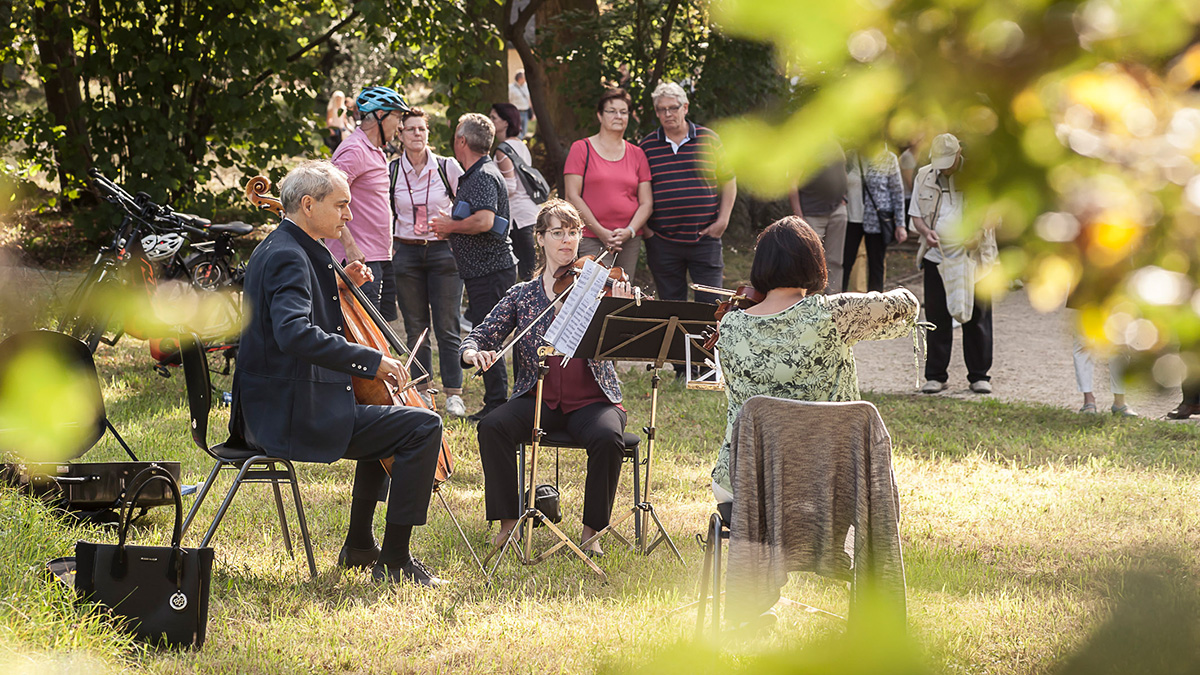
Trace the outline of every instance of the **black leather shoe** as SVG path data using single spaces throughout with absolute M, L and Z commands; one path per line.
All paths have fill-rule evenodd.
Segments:
M 384 582 L 399 583 L 406 582 L 433 588 L 437 588 L 451 583 L 449 581 L 436 577 L 434 573 L 425 566 L 419 559 L 412 557 L 408 563 L 401 567 L 397 568 L 377 563 L 372 569 L 372 579 L 377 582 Z
M 1200 405 L 1181 403 L 1175 409 L 1165 414 L 1166 419 L 1172 419 L 1177 420 L 1188 419 L 1193 415 L 1200 414 Z
M 472 423 L 477 424 L 481 421 L 499 406 L 489 408 L 485 407 L 474 414 L 469 415 L 466 419 Z
M 376 543 L 370 548 L 362 549 L 354 548 L 344 545 L 341 549 L 338 557 L 337 566 L 348 569 L 360 569 L 369 567 L 374 565 L 381 551 L 380 545 Z

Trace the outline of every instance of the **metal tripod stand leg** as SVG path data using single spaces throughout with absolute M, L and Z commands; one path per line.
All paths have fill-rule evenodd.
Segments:
M 565 546 L 603 580 L 607 582 L 607 576 L 577 545 L 541 512 L 536 507 L 536 478 L 542 437 L 545 433 L 541 426 L 541 410 L 544 380 L 549 368 L 546 364 L 546 358 L 554 353 L 553 348 L 545 346 L 539 348 L 539 372 L 536 387 L 533 427 L 530 448 L 530 488 L 526 497 L 526 508 L 502 544 L 489 553 L 485 561 L 498 554 L 496 565 L 492 567 L 493 574 L 505 553 L 514 540 L 521 536 L 523 527 L 525 542 L 522 550 L 521 561 L 525 565 L 537 564 L 543 561 L 560 548 Z M 536 557 L 532 555 L 532 541 L 534 524 L 538 522 L 542 523 L 559 539 L 559 543 Z
M 679 561 L 683 564 L 683 557 L 658 517 L 650 500 L 651 475 L 652 461 L 656 439 L 656 427 L 658 395 L 661 378 L 658 373 L 658 368 L 663 364 L 657 363 L 647 366 L 653 370 L 652 383 L 650 423 L 644 430 L 647 436 L 647 446 L 644 477 L 645 483 L 641 493 L 643 501 L 636 505 L 636 509 L 649 514 L 658 530 L 658 537 L 647 548 L 646 541 L 648 528 L 644 515 L 639 515 L 640 525 L 637 532 L 638 544 L 638 551 L 644 555 L 649 555 L 663 540 L 667 542 Z
M 483 574 L 486 579 L 488 575 L 483 563 L 478 557 L 474 549 L 442 492 L 439 485 L 436 485 L 432 491 L 438 495 L 439 499 L 456 528 L 473 559 Z

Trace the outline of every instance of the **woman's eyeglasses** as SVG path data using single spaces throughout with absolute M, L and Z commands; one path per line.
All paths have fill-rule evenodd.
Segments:
M 561 242 L 565 239 L 579 239 L 582 235 L 582 231 L 579 229 L 569 229 L 557 228 L 547 231 L 546 235 L 553 241 Z

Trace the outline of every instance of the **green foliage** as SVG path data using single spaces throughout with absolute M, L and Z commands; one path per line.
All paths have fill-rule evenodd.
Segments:
M 901 3 L 801 3 L 779 0 L 719 0 L 712 5 L 714 20 L 725 33 L 773 43 L 780 64 L 806 88 L 806 105 L 784 119 L 771 109 L 718 125 L 740 181 L 761 194 L 779 195 L 826 164 L 829 155 L 820 149 L 833 138 L 849 149 L 882 142 L 917 143 L 923 161 L 933 135 L 952 131 L 964 144 L 964 164 L 956 179 L 967 195 L 965 221 L 971 227 L 996 227 L 1003 249 L 1000 268 L 981 283 L 984 293 L 1003 294 L 1014 279 L 1025 279 L 1033 305 L 1044 312 L 1057 307 L 1077 288 L 1088 309 L 1081 316 L 1081 329 L 1090 341 L 1154 355 L 1155 377 L 1169 387 L 1184 377 L 1179 358 L 1160 360 L 1161 350 L 1200 343 L 1200 302 L 1191 301 L 1200 277 L 1200 175 L 1193 160 L 1200 150 L 1197 83 L 1200 79 L 1200 46 L 1185 50 L 1200 21 L 1196 3 L 1092 0 L 1065 3 L 921 0 Z M 1200 372 L 1200 361 L 1185 359 L 1191 378 Z

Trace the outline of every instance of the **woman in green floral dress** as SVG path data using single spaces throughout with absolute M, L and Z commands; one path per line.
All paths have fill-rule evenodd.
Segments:
M 729 451 L 733 426 L 744 402 L 756 394 L 805 401 L 852 401 L 860 399 L 853 346 L 857 341 L 899 338 L 914 329 L 919 308 L 915 295 L 903 288 L 884 293 L 820 295 L 828 280 L 824 252 L 820 238 L 800 217 L 789 216 L 770 225 L 759 235 L 750 282 L 766 299 L 747 310 L 730 312 L 720 321 L 718 346 L 728 400 L 726 435 L 713 472 L 713 491 L 719 502 L 733 501 L 729 463 Z

